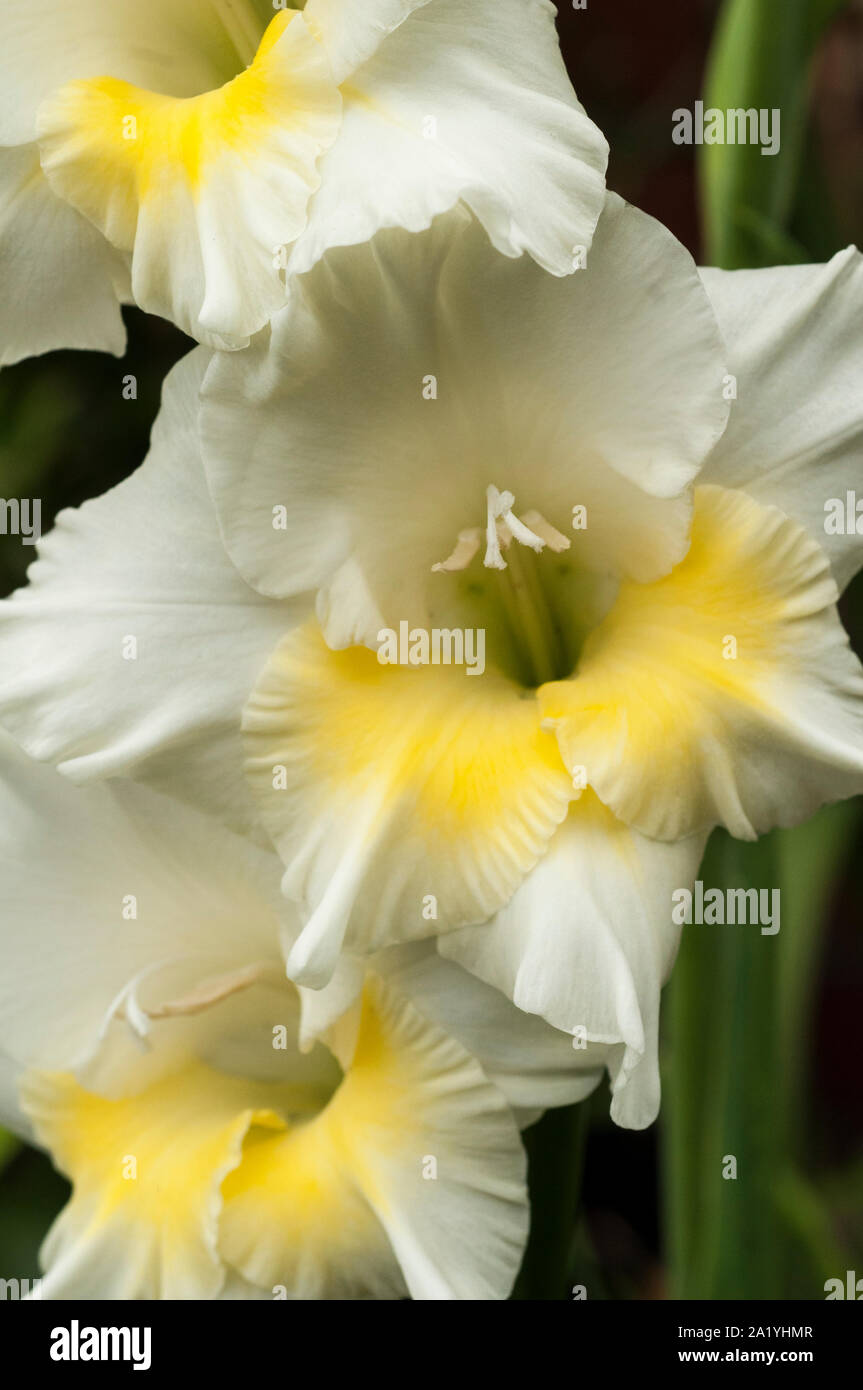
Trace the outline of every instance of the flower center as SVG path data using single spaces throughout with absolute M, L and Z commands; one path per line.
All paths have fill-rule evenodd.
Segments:
M 185 1036 L 200 1062 L 215 1072 L 249 1086 L 253 1104 L 255 1086 L 272 1085 L 282 1088 L 266 1102 L 287 1122 L 294 1123 L 312 1118 L 324 1108 L 341 1083 L 343 1070 L 329 1048 L 317 1043 L 307 1052 L 299 1044 L 299 999 L 295 987 L 285 980 L 281 966 L 268 959 L 216 974 L 205 972 L 194 956 L 179 956 L 154 963 L 134 976 L 110 1005 L 99 1037 L 106 1054 L 99 1067 L 115 1065 L 114 1050 L 119 1058 L 116 1064 L 122 1070 L 125 1049 L 117 1049 L 116 1022 L 124 1023 L 145 1053 L 160 1045 L 165 1022 L 179 1030 L 166 1038 Z
M 571 541 L 535 509 L 516 515 L 514 494 L 490 484 L 486 490 L 486 526 L 461 530 L 450 556 L 432 566 L 432 572 L 452 576 L 457 590 L 454 603 L 466 626 L 484 627 L 491 663 L 530 689 L 572 674 L 586 633 L 597 622 L 603 610 L 602 584 L 586 573 L 571 552 Z M 496 572 L 496 579 L 480 574 L 472 564 L 485 542 L 483 569 Z M 454 604 L 444 600 L 449 615 Z
M 547 546 L 558 554 L 570 548 L 570 540 L 546 521 L 538 511 L 530 511 L 522 521 L 514 514 L 515 497 L 510 491 L 502 491 L 490 484 L 486 491 L 487 502 L 485 567 L 506 571 L 507 563 L 501 552 L 516 541 L 539 553 Z M 480 528 L 469 528 L 459 532 L 455 548 L 447 559 L 432 566 L 433 572 L 451 573 L 465 569 L 480 548 Z

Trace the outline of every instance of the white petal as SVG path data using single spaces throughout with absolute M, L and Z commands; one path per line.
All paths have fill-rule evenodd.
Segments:
M 615 820 L 595 798 L 585 796 L 573 807 L 546 854 L 508 904 L 490 923 L 440 937 L 438 950 L 510 996 L 519 1008 L 542 1017 L 569 1035 L 573 1058 L 585 1066 L 606 1064 L 612 1082 L 612 1118 L 627 1128 L 643 1128 L 655 1119 L 659 1106 L 658 1024 L 661 987 L 671 970 L 681 930 L 672 923 L 673 890 L 691 887 L 704 849 L 704 836 L 669 845 L 647 840 Z
M 225 1256 L 250 1240 L 258 1262 L 273 1237 L 282 1250 L 283 1267 L 263 1284 L 288 1283 L 293 1297 L 302 1296 L 311 1272 L 317 1284 L 345 1285 L 344 1264 L 352 1257 L 359 1284 L 403 1289 L 394 1255 L 378 1221 L 355 1182 L 330 1101 L 348 1123 L 363 1119 L 341 1103 L 342 1075 L 334 1059 L 323 1047 L 304 1057 L 295 1051 L 297 1011 L 294 993 L 281 972 L 197 1011 L 189 998 L 179 1002 L 185 1011 L 157 1020 L 143 1052 L 124 1044 L 129 1032 L 120 1022 L 112 1025 L 96 1063 L 79 1075 L 29 1070 L 22 1087 L 22 1102 L 57 1164 L 73 1181 L 73 1195 L 44 1244 L 45 1297 L 204 1298 L 219 1295 L 226 1272 Z M 398 1082 L 397 1059 L 377 1056 L 380 1096 L 368 1096 L 373 1105 L 389 1099 L 388 1081 Z M 327 1188 L 329 1227 L 321 1229 L 321 1209 L 310 1201 L 309 1160 L 319 1163 L 312 1179 Z M 280 1188 L 295 1199 L 292 1226 L 276 1204 Z M 237 1213 L 234 1198 L 254 1189 L 254 1209 Z M 275 1046 L 275 1025 L 286 1028 L 288 1050 Z M 262 1153 L 269 1155 L 270 1174 L 260 1172 Z
M 409 999 L 421 1014 L 458 1041 L 479 1061 L 484 1071 L 528 1125 L 546 1108 L 578 1102 L 590 1094 L 602 1078 L 604 1054 L 573 1052 L 569 1035 L 514 1006 L 504 993 L 439 954 L 435 941 L 391 947 L 364 959 L 342 953 L 329 984 L 318 990 L 299 987 L 302 1004 L 301 1038 L 305 1047 L 322 1038 L 338 1054 L 352 1055 L 355 1023 L 351 1013 L 361 995 L 367 969 L 389 982 L 399 995 Z M 460 940 L 467 934 L 455 933 Z
M 402 226 L 414 231 L 427 227 L 434 216 L 462 200 L 477 214 L 499 252 L 512 257 L 526 252 L 555 275 L 572 274 L 578 249 L 589 247 L 603 201 L 607 144 L 574 97 L 559 51 L 554 8 L 547 0 L 433 0 L 412 10 L 342 86 L 346 116 L 338 141 L 321 163 L 322 187 L 312 206 L 309 226 L 292 257 L 291 270 L 304 271 L 329 247 L 365 241 L 383 226 Z M 389 3 L 363 7 L 371 21 L 382 7 L 387 21 L 400 6 Z
M 702 480 L 745 490 L 760 501 L 777 506 L 804 526 L 828 553 L 841 589 L 863 564 L 863 505 L 854 530 L 846 526 L 844 534 L 830 534 L 825 523 L 827 502 L 839 498 L 844 509 L 848 490 L 863 504 L 863 343 L 859 329 L 863 312 L 863 256 L 851 246 L 825 264 L 727 272 L 710 268 L 701 272 L 729 348 L 729 369 L 737 378 L 737 394 L 727 431 L 707 462 Z
M 192 96 L 232 77 L 249 58 L 240 53 L 213 6 L 200 0 L 147 0 L 146 18 L 137 0 L 67 0 L 60 10 L 54 0 L 28 0 L 4 4 L 0 25 L 0 143 L 14 144 L 33 138 L 37 106 L 47 94 L 69 80 L 110 75 L 178 97 Z M 230 0 L 234 8 L 245 12 L 241 19 L 258 23 L 247 0 Z
M 324 987 L 317 989 L 299 986 L 298 991 L 301 1004 L 300 1045 L 308 1049 L 317 1039 L 326 1039 L 339 1022 L 355 1005 L 361 994 L 366 975 L 367 961 L 363 958 L 342 952 L 330 979 Z
M 0 305 L 0 366 L 10 365 L 26 357 L 62 348 L 103 350 L 122 357 L 126 336 L 115 287 L 125 273 L 122 259 L 87 221 L 53 193 L 41 172 L 37 146 L 29 144 L 0 150 L 0 262 L 3 266 L 4 293 Z
M 77 790 L 52 770 L 30 762 L 4 734 L 0 740 L 0 890 L 3 924 L 0 933 L 0 1050 L 17 1066 L 71 1068 L 90 1054 L 111 1004 L 135 974 L 182 956 L 202 957 L 225 969 L 275 955 L 286 912 L 278 891 L 278 864 L 274 857 L 193 810 L 127 781 Z M 14 1098 L 5 1095 L 4 1106 L 14 1107 Z
M 406 17 L 430 0 L 307 0 L 304 10 L 304 17 L 311 30 L 324 45 L 336 80 L 340 83 L 373 54 L 391 31 L 399 26 Z
M 418 1011 L 457 1040 L 478 1060 L 489 1079 L 501 1090 L 514 1108 L 542 1110 L 579 1101 L 591 1093 L 601 1079 L 604 1058 L 595 1051 L 574 1051 L 570 1035 L 536 1016 L 541 1010 L 526 1011 L 514 1005 L 506 993 L 485 983 L 478 972 L 470 973 L 443 955 L 458 956 L 458 947 L 438 953 L 433 942 L 395 948 L 372 957 L 369 965 L 412 1003 Z M 453 933 L 453 941 L 484 940 L 484 934 L 495 932 L 494 923 Z M 559 952 L 544 951 L 547 974 L 552 975 L 562 966 Z
M 241 580 L 223 551 L 199 462 L 195 430 L 197 390 L 207 353 L 184 358 L 168 379 L 149 457 L 133 477 L 102 497 L 60 514 L 55 529 L 43 540 L 27 586 L 0 606 L 0 718 L 33 757 L 53 761 L 76 781 L 133 773 L 244 825 L 253 817 L 243 781 L 239 726 L 242 707 L 269 650 L 293 623 L 290 607 L 264 602 Z M 124 658 L 130 637 L 137 641 L 135 659 Z
M 376 998 L 393 1049 L 404 1058 L 402 1077 L 393 1076 L 389 1133 L 384 1116 L 356 1139 L 363 1189 L 389 1236 L 414 1299 L 506 1299 L 518 1272 L 527 1232 L 525 1161 L 512 1113 L 469 1054 L 383 986 Z M 365 1044 L 362 1036 L 351 1074 L 356 1079 L 375 1063 L 376 1048 L 372 1037 Z M 435 1179 L 424 1174 L 428 1158 L 436 1160 Z M 409 1084 L 399 1107 L 399 1082 Z
M 689 255 L 658 224 L 610 196 L 586 270 L 559 282 L 526 260 L 511 262 L 493 253 L 479 229 L 457 214 L 439 219 L 427 233 L 383 232 L 365 247 L 333 252 L 300 283 L 302 294 L 247 353 L 214 359 L 204 384 L 201 424 L 205 463 L 227 545 L 240 570 L 260 591 L 278 596 L 322 588 L 320 610 L 332 645 L 375 640 L 382 614 L 391 628 L 403 619 L 425 626 L 452 577 L 432 572 L 465 527 L 485 525 L 488 485 L 511 490 L 521 511 L 537 510 L 562 533 L 572 535 L 572 507 L 587 504 L 588 526 L 577 533 L 572 551 L 585 566 L 647 579 L 666 572 L 686 551 L 691 508 L 685 489 L 724 427 L 728 407 L 722 396 L 724 360 L 713 312 Z M 289 503 L 287 531 L 273 532 L 272 507 Z M 437 395 L 423 397 L 430 381 Z

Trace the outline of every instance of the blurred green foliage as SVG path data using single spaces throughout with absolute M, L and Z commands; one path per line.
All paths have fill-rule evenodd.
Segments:
M 835 228 L 811 136 L 809 96 L 813 55 L 826 25 L 843 7 L 847 0 L 726 0 L 718 19 L 705 83 L 704 108 L 781 111 L 781 142 L 778 154 L 765 156 L 756 144 L 706 144 L 699 148 L 706 263 L 727 269 L 750 268 L 823 259 L 837 249 Z
M 824 1281 L 861 1262 L 860 1230 L 842 1232 L 836 1202 L 825 1195 L 832 1188 L 847 1197 L 837 1176 L 827 1183 L 816 1169 L 811 1134 L 812 1051 L 815 999 L 833 894 L 861 834 L 860 800 L 825 809 L 804 826 L 766 836 L 754 846 L 737 843 L 720 831 L 713 835 L 701 873 L 706 886 L 779 888 L 784 911 L 781 935 L 767 938 L 746 928 L 719 932 L 687 927 L 666 1002 L 665 1094 L 663 1111 L 664 1193 L 670 1293 L 673 1297 L 707 1299 L 822 1298 Z M 758 145 L 706 144 L 698 149 L 707 261 L 730 270 L 824 259 L 842 247 L 827 198 L 812 133 L 809 94 L 814 55 L 825 27 L 843 9 L 843 0 L 727 0 L 719 14 L 705 85 L 704 108 L 781 110 L 781 150 L 764 157 Z M 860 581 L 847 597 L 845 610 L 860 613 Z M 725 1155 L 737 1160 L 737 1180 L 722 1178 Z

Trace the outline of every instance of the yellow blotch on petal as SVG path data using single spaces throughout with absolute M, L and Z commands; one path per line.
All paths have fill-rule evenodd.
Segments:
M 243 1138 L 252 1120 L 257 1126 L 282 1124 L 266 1103 L 272 1098 L 263 1087 L 222 1076 L 201 1064 L 192 1064 L 131 1096 L 113 1100 L 88 1091 L 70 1074 L 32 1073 L 22 1085 L 22 1103 L 58 1166 L 73 1183 L 73 1195 L 48 1237 L 46 1264 L 72 1259 L 98 1268 L 111 1261 L 116 1270 L 117 1296 L 140 1298 L 207 1298 L 216 1295 L 223 1281 L 223 1266 L 216 1247 L 220 1186 L 227 1172 L 240 1161 Z
M 401 1285 L 387 1236 L 370 1201 L 380 1210 L 387 1205 L 387 1194 L 367 1151 L 381 1144 L 388 1159 L 398 1162 L 403 1149 L 410 1153 L 405 1165 L 415 1168 L 414 1153 L 422 1153 L 432 1140 L 424 1130 L 415 1059 L 397 1045 L 385 1012 L 385 994 L 376 982 L 365 986 L 355 1053 L 343 1080 L 327 1106 L 317 1115 L 280 1133 L 252 1126 L 244 1144 L 242 1163 L 227 1176 L 223 1189 L 222 1249 L 227 1260 L 253 1282 L 266 1287 L 284 1284 L 308 1299 L 375 1285 L 399 1294 Z
M 295 979 L 311 984 L 323 982 L 343 938 L 364 950 L 399 939 L 416 938 L 483 919 L 502 906 L 541 855 L 575 794 L 553 736 L 542 730 L 535 696 L 491 669 L 472 679 L 459 667 L 414 668 L 383 664 L 364 646 L 332 652 L 314 624 L 291 634 L 274 652 L 244 713 L 246 769 L 260 812 L 288 868 L 284 891 L 304 902 L 312 914 L 288 965 Z M 425 895 L 435 898 L 434 918 L 422 914 Z
M 139 203 L 166 190 L 169 181 L 181 173 L 189 188 L 197 195 L 213 165 L 228 154 L 254 162 L 268 142 L 274 125 L 280 122 L 306 133 L 314 141 L 327 134 L 340 111 L 340 99 L 327 73 L 322 50 L 318 72 L 303 71 L 292 76 L 273 49 L 299 13 L 291 9 L 278 13 L 268 26 L 252 65 L 222 88 L 190 98 L 176 98 L 148 91 L 108 76 L 69 84 L 44 104 L 39 117 L 43 166 L 62 194 L 102 228 L 113 244 L 132 249 Z M 306 50 L 314 42 L 306 36 Z
M 794 690 L 805 712 L 820 650 L 844 645 L 835 612 L 836 588 L 825 556 L 815 542 L 778 510 L 761 506 L 743 493 L 703 485 L 696 490 L 690 553 L 669 575 L 651 585 L 624 582 L 612 611 L 587 640 L 574 678 L 544 685 L 538 692 L 543 718 L 556 733 L 568 768 L 582 768 L 585 779 L 620 819 L 657 838 L 673 839 L 723 821 L 734 834 L 751 838 L 766 815 L 768 796 L 747 786 L 755 758 L 773 738 L 777 745 L 794 737 Z
M 423 1290 L 464 1287 L 458 1272 L 472 1261 L 460 1245 L 469 1239 L 459 1220 L 465 1201 L 485 1207 L 488 1228 L 497 1234 L 501 1226 L 515 1226 L 514 1259 L 520 1257 L 521 1223 L 526 1224 L 522 1153 L 516 1125 L 506 1101 L 489 1084 L 475 1059 L 387 983 L 370 974 L 363 991 L 355 1043 L 341 1085 L 319 1115 L 280 1134 L 251 1131 L 244 1146 L 243 1162 L 225 1179 L 221 1245 L 227 1259 L 250 1280 L 266 1288 L 284 1284 L 297 1297 L 402 1296 L 406 1291 L 394 1251 L 415 1297 L 418 1277 Z M 429 1154 L 440 1160 L 439 1184 L 426 1181 L 423 1169 Z M 442 1277 L 436 1261 L 442 1258 L 448 1269 Z
M 107 1266 L 119 1298 L 211 1298 L 218 1294 L 230 1266 L 267 1290 L 284 1283 L 295 1297 L 335 1296 L 339 1293 L 401 1295 L 405 1287 L 376 1209 L 386 1211 L 389 1197 L 376 1160 L 416 1169 L 415 1156 L 430 1147 L 432 1130 L 422 1108 L 427 1049 L 454 1047 L 418 1018 L 407 1025 L 380 980 L 368 981 L 352 1027 L 347 1022 L 343 1036 L 355 1039 L 347 1072 L 333 1093 L 307 1083 L 263 1082 L 225 1074 L 189 1058 L 142 1089 L 116 1099 L 90 1092 L 70 1073 L 30 1072 L 22 1087 L 22 1102 L 41 1140 L 73 1185 L 72 1197 L 49 1235 L 45 1253 L 47 1267 L 77 1265 L 86 1281 L 88 1266 L 103 1288 Z
M 49 96 L 39 109 L 38 124 L 41 164 L 54 192 L 88 218 L 117 247 L 132 254 L 132 287 L 136 303 L 177 323 L 189 333 L 216 346 L 240 346 L 285 302 L 282 278 L 288 249 L 306 226 L 309 201 L 319 186 L 318 160 L 340 132 L 342 103 L 324 47 L 311 34 L 300 12 L 288 10 L 274 17 L 250 66 L 221 88 L 183 99 L 145 90 L 109 75 L 68 84 Z

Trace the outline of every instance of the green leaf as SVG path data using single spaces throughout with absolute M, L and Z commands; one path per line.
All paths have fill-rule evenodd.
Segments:
M 671 1297 L 703 1300 L 815 1297 L 840 1257 L 827 1210 L 804 1170 L 812 1157 L 805 1150 L 810 1024 L 824 924 L 837 869 L 853 843 L 862 807 L 858 801 L 825 808 L 806 825 L 766 836 L 754 844 L 741 844 L 720 831 L 713 836 L 700 874 L 705 887 L 779 889 L 780 930 L 763 936 L 758 925 L 684 925 L 681 949 L 665 1003 L 664 1088 L 662 1123 L 663 1184 Z M 737 1178 L 723 1177 L 723 1164 L 733 1156 Z
M 695 924 L 684 926 L 680 952 L 666 1003 L 670 1039 L 664 1091 L 664 1146 L 666 1217 L 669 1239 L 670 1297 L 705 1300 L 782 1298 L 784 1258 L 780 1217 L 771 1196 L 773 1181 L 785 1162 L 782 1137 L 775 1123 L 783 1063 L 777 1024 L 780 935 L 763 935 L 758 925 Z M 722 832 L 713 834 L 701 873 L 705 888 L 776 888 L 777 872 L 775 835 L 753 844 L 741 844 Z M 736 1176 L 726 1176 L 730 1159 L 736 1166 Z
M 776 835 L 779 878 L 782 894 L 782 923 L 783 949 L 780 955 L 779 1004 L 777 1023 L 784 1062 L 781 1094 L 784 1110 L 780 1118 L 789 1141 L 807 1132 L 807 1097 L 809 1086 L 809 1028 L 829 900 L 838 874 L 853 850 L 863 809 L 863 803 L 859 798 L 823 808 L 808 823 Z M 794 1158 L 802 1162 L 807 1156 L 799 1142 L 793 1149 Z
M 763 155 L 759 144 L 705 144 L 698 149 L 707 262 L 728 269 L 762 266 L 793 258 L 783 254 L 784 239 L 792 236 L 794 213 L 807 152 L 810 77 L 813 54 L 827 24 L 838 14 L 848 0 L 724 0 L 710 54 L 704 94 L 705 108 L 780 111 L 780 149 L 776 155 Z

